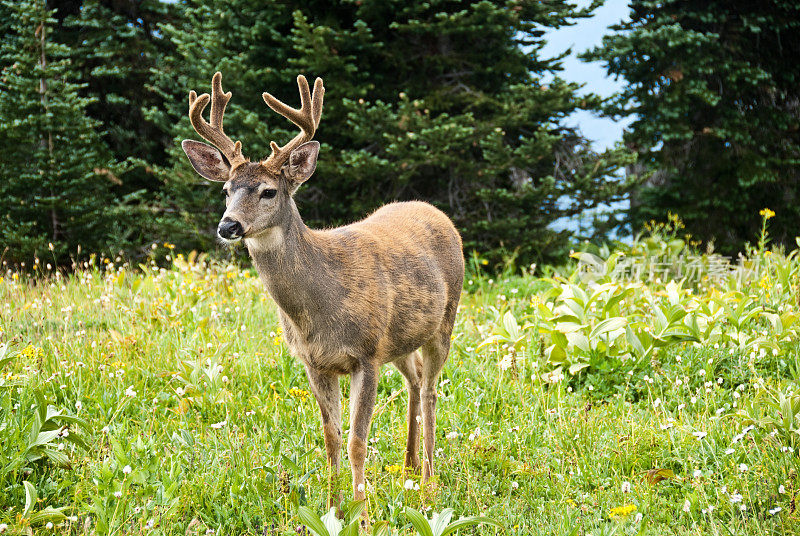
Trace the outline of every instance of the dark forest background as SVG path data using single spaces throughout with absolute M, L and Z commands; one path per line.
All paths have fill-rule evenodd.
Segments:
M 93 253 L 144 256 L 152 243 L 173 243 L 178 250 L 213 249 L 215 226 L 224 204 L 218 187 L 195 175 L 179 147 L 183 138 L 199 139 L 188 123 L 188 91 L 209 92 L 212 73 L 222 70 L 224 89 L 234 94 L 226 114 L 226 131 L 243 142 L 246 156 L 266 156 L 270 139 L 286 142 L 294 127 L 268 109 L 259 96 L 266 90 L 293 105 L 298 104 L 296 74 L 325 79 L 325 113 L 316 137 L 324 145 L 316 174 L 296 195 L 300 210 L 310 226 L 331 226 L 353 221 L 390 200 L 424 199 L 449 213 L 463 234 L 466 251 L 476 250 L 494 263 L 514 253 L 520 263 L 558 261 L 577 239 L 604 240 L 611 232 L 636 233 L 644 222 L 678 214 L 694 237 L 732 255 L 757 233 L 760 209 L 768 207 L 777 212 L 769 230 L 778 241 L 794 243 L 800 214 L 800 5 L 794 1 L 631 1 L 630 20 L 611 29 L 602 46 L 584 54 L 627 82 L 625 89 L 610 99 L 578 95 L 580 87 L 558 78 L 561 58 L 542 55 L 546 32 L 590 15 L 600 1 L 583 10 L 564 0 L 455 1 L 373 0 L 286 1 L 4 0 L 0 1 L 0 253 L 5 262 L 14 264 L 45 256 L 61 262 Z M 633 121 L 619 147 L 598 154 L 565 119 L 578 108 Z M 600 211 L 590 236 L 577 236 L 555 224 L 601 206 L 630 206 L 622 211 Z

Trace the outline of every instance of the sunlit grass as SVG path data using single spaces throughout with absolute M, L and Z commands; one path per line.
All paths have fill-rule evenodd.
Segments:
M 180 257 L 166 269 L 151 264 L 135 271 L 127 266 L 86 267 L 67 277 L 45 271 L 37 279 L 6 273 L 0 287 L 0 330 L 7 349 L 0 373 L 0 491 L 0 530 L 23 533 L 32 524 L 35 534 L 297 534 L 299 504 L 322 513 L 327 499 L 327 470 L 317 408 L 300 365 L 287 353 L 278 328 L 275 307 L 252 272 L 234 265 Z M 430 514 L 451 507 L 458 516 L 487 515 L 503 523 L 506 534 L 798 534 L 800 525 L 794 506 L 798 467 L 797 438 L 763 419 L 752 422 L 736 414 L 752 403 L 766 416 L 775 412 L 757 402 L 764 388 L 787 394 L 797 390 L 797 342 L 781 340 L 774 352 L 744 352 L 730 341 L 675 344 L 636 364 L 591 356 L 591 365 L 575 376 L 547 376 L 556 367 L 544 357 L 550 339 L 536 329 L 524 330 L 512 361 L 501 343 L 482 345 L 509 311 L 522 326 L 546 299 L 551 283 L 528 276 L 494 278 L 474 272 L 468 278 L 449 359 L 439 383 L 436 479 L 422 490 L 402 474 L 406 400 L 401 374 L 389 366 L 383 369 L 370 437 L 367 475 L 370 519 L 388 521 L 395 532 L 412 534 L 406 505 Z M 31 434 L 42 399 L 65 417 L 53 416 L 50 436 Z M 772 283 L 747 287 L 760 305 L 774 306 L 776 274 L 767 271 Z M 769 336 L 768 322 L 759 316 L 745 326 L 750 335 Z M 38 499 L 27 505 L 25 481 L 31 483 Z M 349 476 L 344 473 L 338 484 L 349 497 Z M 484 527 L 463 533 L 495 534 L 495 528 Z M 712 288 L 695 293 L 703 299 L 717 292 Z M 665 286 L 650 282 L 655 295 Z

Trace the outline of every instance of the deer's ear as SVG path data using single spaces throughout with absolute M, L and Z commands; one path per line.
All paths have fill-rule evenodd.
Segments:
M 189 159 L 192 166 L 201 176 L 210 181 L 221 182 L 226 182 L 229 178 L 230 166 L 220 152 L 216 148 L 204 143 L 191 140 L 183 140 L 182 147 Z
M 299 146 L 291 152 L 288 165 L 285 172 L 287 177 L 290 181 L 290 185 L 292 192 L 310 177 L 314 173 L 320 148 L 319 142 L 315 141 L 309 141 Z

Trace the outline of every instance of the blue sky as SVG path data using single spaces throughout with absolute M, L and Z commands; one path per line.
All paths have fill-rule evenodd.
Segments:
M 572 54 L 563 60 L 564 71 L 559 75 L 567 80 L 585 84 L 582 92 L 592 92 L 604 96 L 609 96 L 621 87 L 622 82 L 606 76 L 605 71 L 600 63 L 583 63 L 575 55 L 600 44 L 604 34 L 608 33 L 608 27 L 628 17 L 628 0 L 606 0 L 605 4 L 596 10 L 593 18 L 580 20 L 573 26 L 551 31 L 545 37 L 548 41 L 543 51 L 545 57 L 557 55 L 572 47 Z M 595 148 L 599 150 L 611 146 L 621 139 L 623 128 L 629 121 L 614 121 L 596 117 L 587 111 L 578 111 L 569 118 L 568 124 L 577 124 L 585 136 L 592 141 Z M 589 5 L 591 0 L 577 0 L 577 4 L 582 7 Z

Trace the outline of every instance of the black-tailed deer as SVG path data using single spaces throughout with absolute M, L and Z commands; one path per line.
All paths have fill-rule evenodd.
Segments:
M 212 78 L 212 95 L 189 94 L 189 115 L 196 132 L 217 147 L 187 139 L 181 144 L 195 170 L 207 180 L 223 182 L 227 207 L 217 229 L 219 237 L 227 243 L 243 239 L 263 283 L 278 306 L 280 320 L 290 352 L 304 364 L 312 391 L 320 405 L 327 458 L 335 473 L 338 469 L 342 438 L 339 375 L 351 375 L 349 453 L 355 499 L 365 499 L 364 471 L 368 433 L 376 397 L 380 366 L 391 361 L 405 377 L 409 394 L 405 464 L 414 470 L 420 469 L 419 443 L 421 414 L 424 450 L 423 481 L 433 475 L 436 393 L 437 380 L 448 355 L 463 280 L 464 264 L 460 235 L 446 215 L 425 202 L 390 203 L 360 222 L 329 230 L 311 230 L 303 224 L 292 195 L 314 173 L 320 146 L 313 138 L 321 117 L 324 90 L 321 78 L 315 81 L 313 95 L 304 76 L 297 76 L 302 108 L 293 109 L 266 92 L 263 97 L 269 107 L 298 126 L 301 132 L 282 148 L 271 141 L 272 153 L 264 160 L 252 162 L 242 156 L 241 142 L 234 142 L 223 132 L 223 114 L 231 94 L 222 92 L 220 72 Z M 210 124 L 203 119 L 202 112 L 211 101 Z

